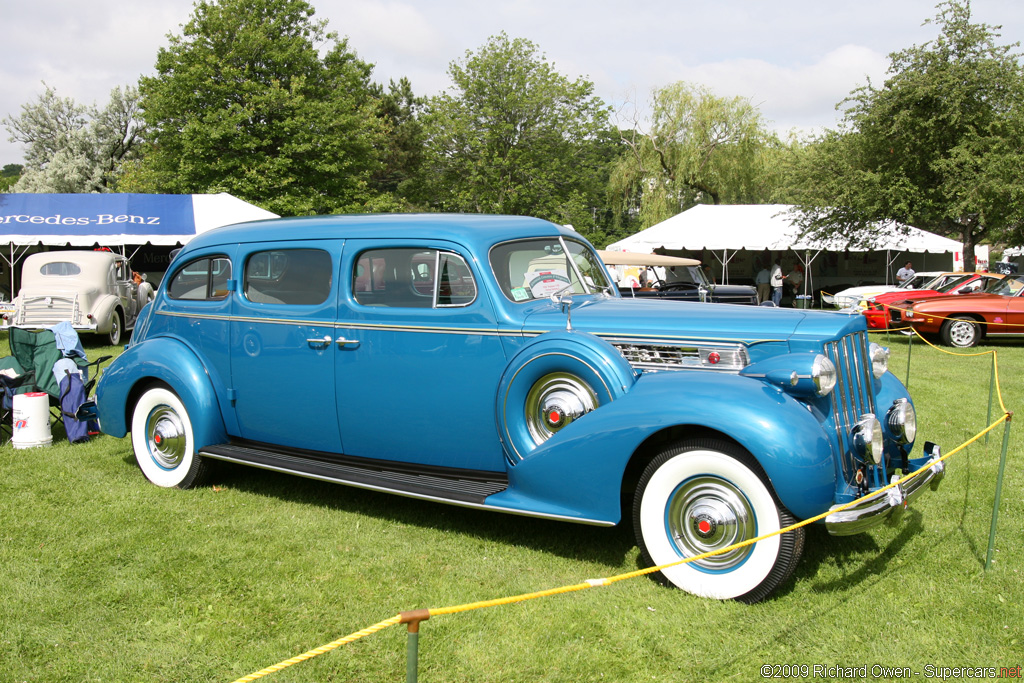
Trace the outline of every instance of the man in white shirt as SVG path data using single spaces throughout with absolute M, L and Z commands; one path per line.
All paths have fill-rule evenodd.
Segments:
M 914 277 L 915 273 L 911 261 L 907 261 L 903 267 L 898 270 L 896 276 L 898 284 L 902 284 Z
M 786 278 L 783 274 L 779 264 L 776 261 L 772 266 L 770 277 L 770 283 L 772 290 L 772 300 L 775 306 L 779 306 L 781 302 L 783 290 L 783 283 Z

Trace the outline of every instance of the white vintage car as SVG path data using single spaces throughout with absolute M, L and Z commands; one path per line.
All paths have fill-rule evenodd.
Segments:
M 136 283 L 128 261 L 124 256 L 107 251 L 53 251 L 33 254 L 26 258 L 22 272 L 22 285 L 18 296 L 13 301 L 13 312 L 3 314 L 3 328 L 45 329 L 68 320 L 77 331 L 106 335 L 113 346 L 121 343 L 124 332 L 132 330 L 142 307 L 154 298 L 153 287 L 146 282 Z

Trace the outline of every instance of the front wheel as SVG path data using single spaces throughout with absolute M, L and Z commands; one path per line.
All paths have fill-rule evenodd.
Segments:
M 176 394 L 167 387 L 158 386 L 149 389 L 140 397 L 133 410 L 131 432 L 132 444 L 137 462 L 147 479 L 161 487 L 191 488 L 201 483 L 208 470 L 208 464 L 195 453 L 191 421 L 184 405 Z
M 633 508 L 634 528 L 644 561 L 652 565 L 663 565 L 723 548 L 792 525 L 796 520 L 777 500 L 761 468 L 749 453 L 731 442 L 714 439 L 691 439 L 679 442 L 661 452 L 646 468 L 639 482 Z M 665 581 L 695 595 L 719 599 L 735 599 L 748 603 L 758 602 L 766 597 L 790 576 L 802 553 L 805 535 L 803 527 L 732 551 L 662 569 L 660 575 Z
M 981 337 L 981 329 L 979 324 L 973 319 L 966 316 L 954 316 L 944 322 L 941 329 L 942 340 L 948 345 L 960 348 L 969 348 L 977 345 Z

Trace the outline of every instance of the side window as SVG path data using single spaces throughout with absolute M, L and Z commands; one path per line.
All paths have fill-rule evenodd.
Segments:
M 466 306 L 476 299 L 476 285 L 468 265 L 459 255 L 430 249 L 395 248 L 365 251 L 357 259 L 352 276 L 352 287 L 356 302 L 366 306 L 421 308 Z
M 231 265 L 230 260 L 222 256 L 200 258 L 188 263 L 175 273 L 167 288 L 168 296 L 173 299 L 192 300 L 212 300 L 223 299 L 228 295 L 227 282 L 231 274 Z
M 439 279 L 437 303 L 439 307 L 452 307 L 469 305 L 476 297 L 476 286 L 470 270 L 463 258 L 456 254 L 441 252 L 439 263 Z
M 331 255 L 326 251 L 318 249 L 276 249 L 252 254 L 247 261 L 245 269 L 244 294 L 251 302 L 296 305 L 316 305 L 326 301 L 331 291 L 333 271 Z

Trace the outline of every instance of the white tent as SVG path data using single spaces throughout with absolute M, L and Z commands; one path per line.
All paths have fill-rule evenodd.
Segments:
M 821 240 L 801 239 L 789 213 L 791 205 L 771 205 L 699 205 L 608 246 L 608 250 L 649 253 L 659 248 L 668 251 L 692 251 L 709 250 L 721 262 L 724 276 L 728 282 L 728 264 L 738 250 L 778 252 L 792 250 L 806 268 L 821 251 L 887 251 L 895 258 L 902 252 L 961 253 L 962 243 L 907 226 L 898 231 L 894 225 L 881 226 L 872 245 L 868 247 L 847 247 L 843 239 Z

